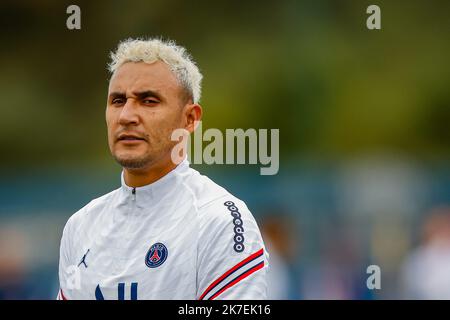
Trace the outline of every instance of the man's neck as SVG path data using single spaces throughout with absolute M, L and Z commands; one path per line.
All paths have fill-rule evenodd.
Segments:
M 124 168 L 124 180 L 127 186 L 132 187 L 141 187 L 152 183 L 158 180 L 167 174 L 171 171 L 176 168 L 177 164 L 174 164 L 171 160 L 163 164 L 156 164 L 144 169 L 132 169 Z

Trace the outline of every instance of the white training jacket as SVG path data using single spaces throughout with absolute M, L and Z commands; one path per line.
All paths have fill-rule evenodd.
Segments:
M 174 299 L 202 300 L 223 299 L 267 299 L 266 274 L 269 256 L 265 248 L 257 223 L 245 203 L 237 198 L 205 176 L 190 167 L 186 158 L 176 168 L 154 183 L 141 187 L 133 188 L 126 185 L 122 176 L 122 184 L 120 188 L 92 201 L 69 218 L 62 235 L 60 250 L 59 273 L 60 288 L 57 299 L 95 299 L 99 300 Z

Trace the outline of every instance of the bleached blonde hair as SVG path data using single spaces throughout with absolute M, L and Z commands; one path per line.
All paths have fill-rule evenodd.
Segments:
M 203 77 L 191 56 L 184 47 L 178 45 L 172 40 L 165 40 L 158 38 L 152 38 L 144 40 L 140 38 L 136 39 L 129 38 L 120 42 L 116 51 L 110 53 L 111 61 L 108 66 L 109 71 L 113 74 L 121 65 L 127 62 L 141 62 L 152 63 L 160 60 L 167 64 L 181 85 L 191 97 L 194 103 L 199 103 L 201 95 L 201 82 Z

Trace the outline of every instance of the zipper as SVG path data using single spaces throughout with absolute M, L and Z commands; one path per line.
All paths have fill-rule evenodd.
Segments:
M 132 195 L 133 201 L 136 201 L 136 189 L 134 186 L 132 189 Z

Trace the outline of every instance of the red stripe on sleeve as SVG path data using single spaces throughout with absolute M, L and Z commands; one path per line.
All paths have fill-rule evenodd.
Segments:
M 264 263 L 262 260 L 262 262 L 256 265 L 251 269 L 248 270 L 243 274 L 233 281 L 216 293 L 211 297 L 210 296 L 210 300 L 213 300 L 222 293 L 229 288 L 233 286 L 250 275 L 258 270 L 259 270 L 264 267 Z
M 251 255 L 237 264 L 233 267 L 227 271 L 225 273 L 212 283 L 208 287 L 203 293 L 198 300 L 202 300 L 207 293 L 208 293 L 219 283 L 230 274 L 243 265 L 248 262 L 252 260 L 263 253 L 263 249 L 261 247 L 261 249 Z
M 67 299 L 64 295 L 62 289 L 60 289 L 60 293 L 62 298 L 62 300 L 67 300 Z

